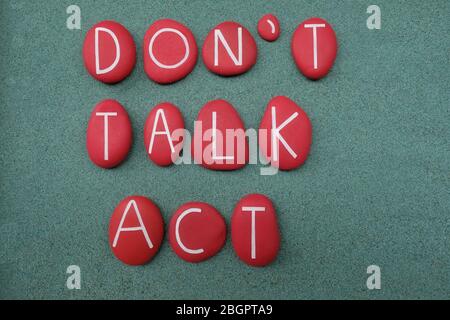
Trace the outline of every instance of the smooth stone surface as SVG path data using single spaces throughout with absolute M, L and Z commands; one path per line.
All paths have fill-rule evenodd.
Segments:
M 133 137 L 131 123 L 127 112 L 123 106 L 115 100 L 109 99 L 102 101 L 97 104 L 91 113 L 87 128 L 86 137 L 86 146 L 89 157 L 93 163 L 102 168 L 112 168 L 118 166 L 127 156 L 131 148 Z
M 109 243 L 112 251 L 116 258 L 129 265 L 142 265 L 149 262 L 157 253 L 163 240 L 164 230 L 164 222 L 159 208 L 148 198 L 141 196 L 129 196 L 121 201 L 115 209 L 111 217 L 109 227 Z
M 238 23 L 230 21 L 226 21 L 221 23 L 212 29 L 208 34 L 204 42 L 202 50 L 202 55 L 204 63 L 211 72 L 224 76 L 235 76 L 246 72 L 251 69 L 256 62 L 257 56 L 257 45 L 252 35 L 245 27 Z M 239 33 L 242 37 L 242 41 L 239 43 Z M 217 37 L 217 47 L 215 40 Z M 240 51 L 243 55 L 238 55 Z
M 261 38 L 267 41 L 272 42 L 278 39 L 279 36 L 281 31 L 279 21 L 275 15 L 271 14 L 266 14 L 258 21 L 257 30 Z
M 248 161 L 248 144 L 245 138 L 245 129 L 244 124 L 235 108 L 228 102 L 224 100 L 212 100 L 205 104 L 200 110 L 196 122 L 191 148 L 191 152 L 193 156 L 195 163 L 200 164 L 207 169 L 218 170 L 235 170 L 244 167 Z M 228 130 L 236 130 L 237 135 L 227 141 L 226 135 Z M 213 118 L 215 112 L 215 129 L 213 131 Z
M 119 82 L 126 78 L 132 71 L 136 62 L 136 47 L 132 36 L 128 30 L 121 24 L 110 20 L 99 22 L 89 29 L 86 35 L 83 45 L 82 53 L 85 67 L 91 76 L 100 81 L 106 83 L 111 84 Z M 96 42 L 98 45 L 96 48 Z
M 169 240 L 172 248 L 177 255 L 185 261 L 197 263 L 208 259 L 215 255 L 221 250 L 225 243 L 226 239 L 226 224 L 224 219 L 217 209 L 207 203 L 201 202 L 189 202 L 178 208 L 171 219 L 169 229 Z
M 164 102 L 157 105 L 151 110 L 146 120 L 144 128 L 144 142 L 147 153 L 150 159 L 156 164 L 160 166 L 168 166 L 175 162 L 183 146 L 184 130 L 184 123 L 183 116 L 179 109 L 174 105 L 168 102 Z
M 194 68 L 198 57 L 198 49 L 194 35 L 188 27 L 174 20 L 168 19 L 162 19 L 154 22 L 149 28 L 145 34 L 143 46 L 144 66 L 145 71 L 149 78 L 154 81 L 161 84 L 169 84 L 180 80 L 187 76 Z
M 291 43 L 291 52 L 294 60 L 299 70 L 308 78 L 315 80 L 321 79 L 327 75 L 332 67 L 336 58 L 338 47 L 336 35 L 331 25 L 326 20 L 319 18 L 310 18 L 301 23 L 294 32 Z
M 237 204 L 233 212 L 231 220 L 231 227 L 232 245 L 238 257 L 248 265 L 260 267 L 268 265 L 276 259 L 280 246 L 280 233 L 278 225 L 276 212 L 271 200 L 267 197 L 261 194 L 250 194 L 243 197 Z
M 284 96 L 278 96 L 271 99 L 267 106 L 260 125 L 260 130 L 265 130 L 265 134 L 261 134 L 264 139 L 259 139 L 259 144 L 262 154 L 270 161 L 271 165 L 277 167 L 282 170 L 291 170 L 296 168 L 303 164 L 307 159 L 312 141 L 312 125 L 308 116 L 294 101 Z M 278 141 L 278 148 L 275 147 Z

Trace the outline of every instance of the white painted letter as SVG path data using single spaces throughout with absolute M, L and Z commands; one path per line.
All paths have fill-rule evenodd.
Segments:
M 150 41 L 148 49 L 151 60 L 159 67 L 165 69 L 175 69 L 182 65 L 188 58 L 190 53 L 189 48 L 189 44 L 187 39 L 185 35 L 180 31 L 176 29 L 170 28 L 164 28 L 159 30 L 152 36 L 152 37 Z M 164 64 L 157 60 L 153 53 L 153 47 L 155 39 L 163 32 L 171 32 L 176 34 L 183 40 L 185 48 L 185 54 L 183 58 L 177 63 L 176 64 L 168 65 Z
M 318 69 L 318 65 L 317 42 L 317 28 L 324 28 L 325 26 L 325 24 L 305 24 L 304 27 L 307 28 L 312 28 L 313 30 L 313 40 L 314 58 L 314 69 Z
M 242 29 L 240 26 L 238 29 L 238 58 L 236 58 L 236 57 L 232 51 L 228 43 L 225 39 L 221 31 L 217 29 L 214 30 L 214 66 L 218 66 L 219 64 L 219 55 L 218 51 L 219 41 L 220 40 L 225 49 L 235 65 L 240 66 L 242 66 L 243 62 L 242 45 Z
M 284 146 L 293 158 L 297 158 L 297 155 L 281 135 L 280 132 L 287 124 L 293 120 L 298 116 L 298 112 L 296 112 L 287 119 L 278 127 L 276 127 L 276 110 L 275 106 L 272 106 L 272 127 L 271 134 L 272 148 L 271 157 L 272 161 L 278 161 L 279 143 L 277 142 L 281 141 Z
M 97 27 L 96 29 L 95 27 L 95 48 L 96 70 L 96 74 L 105 74 L 113 70 L 117 65 L 120 59 L 120 47 L 118 39 L 116 35 L 110 30 L 106 28 L 101 27 Z M 108 67 L 104 69 L 100 68 L 99 46 L 99 33 L 100 31 L 108 33 L 112 38 L 114 41 L 116 49 L 116 57 L 113 63 Z
M 104 118 L 104 160 L 107 161 L 109 160 L 109 152 L 108 148 L 109 142 L 108 143 L 109 137 L 108 117 L 111 116 L 117 116 L 117 112 L 96 112 L 96 116 L 103 116 Z
M 148 234 L 144 224 L 143 223 L 142 218 L 136 203 L 135 200 L 130 200 L 123 214 L 114 239 L 112 247 L 116 247 L 117 245 L 118 240 L 121 232 L 128 232 L 139 231 L 143 232 L 144 236 L 149 247 L 151 250 L 153 247 L 153 245 Z M 130 227 L 124 228 L 122 227 L 124 223 L 129 210 L 132 205 L 133 205 L 135 212 L 139 222 L 139 226 L 137 227 Z
M 171 149 L 171 152 L 174 153 L 175 151 L 168 126 L 164 111 L 163 109 L 158 109 L 156 115 L 151 135 L 151 139 L 149 145 L 148 153 L 151 154 L 152 152 L 154 140 L 155 135 L 166 135 Z M 164 131 L 156 131 L 157 126 L 159 118 L 160 117 L 163 119 Z
M 216 125 L 217 121 L 216 116 L 217 118 L 216 112 L 213 112 L 212 115 L 212 156 L 213 160 L 232 160 L 234 159 L 234 155 L 230 156 L 218 156 L 217 153 L 217 132 Z M 222 143 L 220 145 L 222 149 L 223 143 L 223 133 L 219 134 Z
M 265 212 L 265 207 L 242 207 L 242 211 L 250 211 L 252 215 L 251 218 L 251 259 L 256 259 L 256 212 Z
M 191 208 L 186 210 L 177 218 L 176 223 L 175 230 L 176 236 L 176 240 L 181 249 L 187 253 L 192 254 L 200 254 L 204 252 L 203 248 L 197 249 L 190 249 L 185 246 L 181 240 L 179 232 L 179 227 L 181 222 L 183 218 L 189 214 L 194 213 L 200 213 L 202 212 L 200 208 Z

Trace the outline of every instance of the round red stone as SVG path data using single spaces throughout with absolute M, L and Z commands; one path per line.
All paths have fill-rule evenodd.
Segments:
M 250 266 L 265 266 L 274 261 L 279 251 L 280 243 L 280 235 L 275 208 L 269 198 L 260 194 L 249 194 L 241 199 L 237 204 L 233 212 L 231 223 L 231 232 L 233 248 L 240 259 Z
M 325 20 L 320 18 L 310 18 L 300 24 L 294 32 L 291 44 L 291 52 L 298 69 L 307 77 L 314 80 L 320 79 L 326 76 L 332 67 L 336 58 L 338 47 L 336 36 L 334 31 L 330 24 Z
M 199 112 L 194 128 L 193 140 L 191 144 L 191 150 L 195 163 L 200 164 L 207 169 L 216 170 L 235 170 L 244 167 L 248 161 L 249 157 L 248 143 L 245 134 L 245 129 L 244 124 L 235 108 L 228 102 L 224 100 L 213 100 L 204 105 Z
M 263 139 L 259 138 L 259 143 L 262 154 L 269 160 L 272 166 L 277 167 L 282 170 L 291 170 L 296 168 L 303 164 L 307 159 L 312 141 L 312 126 L 309 118 L 306 113 L 295 102 L 288 98 L 283 96 L 277 96 L 270 100 L 268 104 L 260 125 L 260 134 Z
M 206 203 L 200 202 L 190 202 L 180 206 L 171 218 L 169 229 L 169 241 L 174 252 L 183 260 L 194 263 L 203 261 L 217 254 L 222 248 L 225 243 L 226 237 L 226 226 L 225 221 L 221 214 L 212 206 Z
M 82 52 L 85 67 L 91 76 L 102 82 L 111 84 L 119 82 L 126 78 L 133 70 L 136 60 L 136 47 L 132 36 L 126 28 L 120 24 L 114 21 L 103 21 L 96 24 L 88 30 L 84 42 Z
M 165 102 L 154 107 L 150 112 L 145 123 L 144 130 L 144 144 L 150 159 L 156 164 L 160 166 L 166 166 L 170 165 L 176 161 L 183 146 L 184 130 L 184 122 L 183 117 L 179 109 L 175 105 Z
M 109 227 L 109 243 L 113 253 L 116 258 L 129 265 L 142 265 L 148 262 L 155 256 L 159 249 L 163 239 L 164 231 L 164 222 L 159 209 L 152 201 L 145 197 L 141 196 L 129 196 L 121 201 L 114 211 L 111 217 Z
M 163 84 L 173 83 L 186 77 L 194 68 L 197 60 L 198 50 L 194 36 L 190 29 L 184 25 L 174 20 L 168 19 L 162 19 L 156 21 L 150 26 L 145 35 L 143 47 L 144 63 L 144 69 L 149 78 L 158 83 Z
M 104 168 L 113 168 L 120 164 L 127 156 L 132 144 L 132 126 L 127 112 L 120 103 L 111 99 L 101 101 L 96 105 L 92 112 L 88 123 L 86 137 L 86 143 L 88 154 L 92 162 L 98 166 Z
M 251 69 L 256 62 L 257 56 L 257 48 L 255 40 L 249 31 L 237 22 L 226 21 L 218 25 L 211 30 L 205 39 L 202 50 L 203 61 L 208 69 L 214 73 L 224 76 L 232 76 L 241 74 Z
M 258 22 L 257 29 L 260 36 L 265 40 L 271 42 L 276 40 L 279 36 L 281 31 L 280 29 L 280 25 L 278 20 L 277 17 L 272 14 L 265 14 Z

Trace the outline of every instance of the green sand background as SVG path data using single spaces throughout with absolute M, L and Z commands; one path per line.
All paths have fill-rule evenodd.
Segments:
M 94 1 L 0 1 L 0 164 L 0 298 L 92 298 L 205 299 L 434 298 L 450 298 L 449 96 L 450 88 L 450 1 Z M 257 128 L 269 98 L 276 95 L 287 95 L 301 105 L 310 116 L 314 127 L 313 146 L 307 163 L 298 170 L 271 176 L 259 176 L 260 166 L 250 165 L 237 172 L 212 172 L 195 165 L 158 168 L 147 159 L 142 136 L 144 121 L 151 107 L 162 101 L 170 101 L 181 107 L 189 131 L 201 106 L 211 99 L 225 98 L 237 108 L 247 127 Z M 206 201 L 217 207 L 229 222 L 234 205 L 244 194 L 262 192 L 272 198 L 277 208 L 282 236 L 282 247 L 276 262 L 265 268 L 251 268 L 239 261 L 233 252 L 230 236 L 223 250 L 211 260 L 196 265 L 183 262 L 172 251 L 166 238 L 159 253 L 149 265 L 129 268 L 114 258 L 108 246 L 107 229 L 111 213 L 120 200 L 131 193 L 149 196 L 161 207 L 166 224 L 177 207 L 190 200 Z M 144 33 L 153 20 L 164 17 L 177 19 L 191 28 L 200 47 L 209 30 L 222 21 L 235 20 L 247 27 L 255 36 L 259 51 L 257 65 L 249 72 L 236 78 L 222 78 L 208 72 L 200 59 L 194 71 L 184 80 L 172 85 L 160 86 L 147 79 L 140 54 Z M 84 69 L 80 52 L 85 33 L 94 23 L 105 19 L 114 19 L 125 25 L 134 36 L 139 52 L 137 66 L 129 78 L 120 84 L 109 86 L 93 80 Z M 104 98 L 117 98 L 127 109 L 132 120 L 135 141 L 127 162 L 113 170 L 100 170 L 89 161 L 85 148 L 85 130 L 92 107 Z M 324 16 L 335 28 L 340 46 L 337 62 L 329 76 L 318 82 L 309 81 L 298 72 L 290 55 L 290 41 L 293 31 L 300 22 L 311 16 Z M 267 43 L 257 36 L 256 23 L 267 12 L 274 12 L 280 19 L 283 33 L 276 43 Z M 374 2 L 382 8 L 382 30 L 372 31 L 366 28 L 366 8 Z M 366 289 L 366 268 L 373 263 L 382 268 L 382 289 L 370 291 Z M 82 30 L 67 30 L 66 25 L 66 6 L 78 4 L 82 12 Z M 66 289 L 66 269 L 71 264 L 80 265 L 82 274 L 82 290 Z

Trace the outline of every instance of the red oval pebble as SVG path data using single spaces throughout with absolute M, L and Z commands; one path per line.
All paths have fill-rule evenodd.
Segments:
M 260 194 L 249 194 L 241 199 L 237 204 L 233 212 L 231 223 L 231 228 L 232 244 L 238 257 L 248 265 L 261 267 L 270 264 L 276 257 L 278 253 L 280 245 L 280 235 L 275 208 L 269 198 Z
M 156 164 L 160 166 L 168 166 L 175 162 L 183 146 L 184 130 L 184 122 L 183 117 L 179 109 L 175 105 L 165 102 L 154 107 L 150 112 L 146 120 L 144 128 L 144 143 L 150 159 Z
M 270 160 L 271 165 L 277 167 L 282 170 L 291 170 L 296 168 L 305 162 L 308 156 L 312 139 L 312 126 L 309 118 L 305 112 L 292 100 L 283 96 L 277 96 L 270 100 L 268 104 L 260 125 L 260 135 L 259 144 L 263 155 Z
M 112 214 L 109 227 L 109 244 L 116 258 L 129 265 L 142 265 L 148 262 L 155 256 L 159 249 L 163 239 L 164 229 L 164 222 L 159 209 L 152 201 L 145 197 L 141 196 L 129 196 L 121 201 Z
M 190 202 L 180 206 L 171 218 L 169 229 L 169 241 L 174 252 L 182 259 L 189 262 L 201 262 L 217 254 L 222 248 L 225 243 L 226 237 L 226 226 L 225 221 L 221 214 L 212 206 L 206 203 L 200 202 Z
M 325 77 L 333 66 L 337 54 L 338 46 L 335 32 L 329 23 L 323 19 L 319 18 L 310 18 L 300 24 L 294 32 L 291 44 L 291 49 L 294 60 L 299 70 L 308 78 L 315 80 Z
M 136 47 L 132 36 L 126 28 L 120 24 L 114 21 L 103 21 L 94 25 L 87 33 L 84 41 L 82 53 L 85 66 L 88 72 L 96 79 L 105 83 L 116 83 L 123 80 L 130 74 L 134 67 L 136 60 Z
M 214 73 L 224 76 L 232 76 L 244 73 L 250 69 L 256 63 L 257 53 L 257 48 L 255 40 L 249 31 L 237 22 L 226 21 L 218 25 L 211 30 L 205 39 L 202 50 L 203 61 L 208 69 Z
M 144 60 L 144 69 L 149 78 L 158 83 L 165 84 L 176 82 L 187 76 L 194 68 L 197 60 L 198 50 L 194 36 L 189 28 L 174 20 L 168 19 L 162 19 L 156 21 L 150 26 L 145 35 L 143 48 Z
M 204 105 L 199 112 L 194 128 L 194 135 L 191 149 L 195 162 L 208 169 L 217 170 L 235 170 L 244 167 L 248 161 L 248 143 L 246 138 L 244 125 L 238 113 L 230 103 L 224 100 L 213 100 Z
M 265 14 L 258 22 L 257 29 L 260 36 L 265 40 L 270 42 L 274 41 L 279 38 L 280 32 L 280 25 L 278 20 L 277 17 L 272 14 Z
M 88 154 L 92 162 L 98 166 L 104 168 L 113 168 L 120 164 L 127 156 L 131 147 L 132 141 L 132 127 L 127 113 L 123 106 L 118 102 L 111 99 L 101 101 L 96 105 L 91 114 L 88 124 L 87 130 L 86 143 Z

